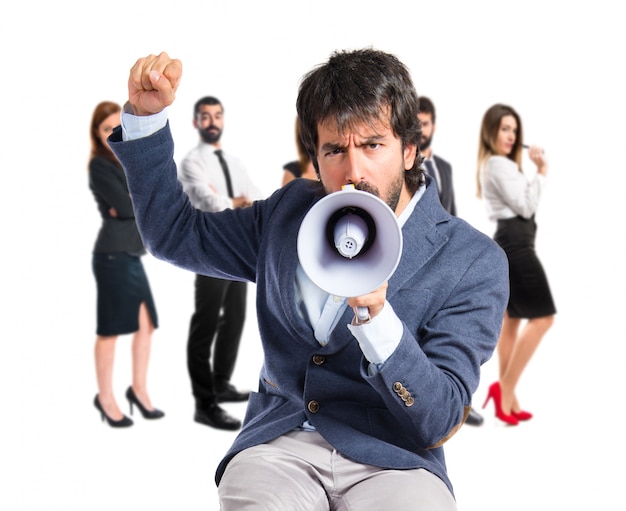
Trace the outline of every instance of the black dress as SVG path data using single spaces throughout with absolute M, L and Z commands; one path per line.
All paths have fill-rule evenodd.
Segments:
M 507 219 L 498 219 L 494 239 L 505 252 L 508 258 L 509 266 L 510 296 L 507 311 L 510 318 L 525 318 L 529 319 L 553 315 L 556 310 L 546 274 L 540 261 L 535 252 L 535 242 L 537 227 L 534 216 L 528 219 L 518 216 Z
M 97 286 L 97 321 L 96 334 L 103 336 L 114 336 L 132 333 L 138 330 L 139 305 L 145 302 L 154 327 L 158 328 L 158 319 L 155 305 L 147 277 L 140 258 L 146 252 L 137 227 L 125 175 L 122 168 L 114 162 L 97 156 L 90 161 L 89 170 L 89 186 L 92 191 L 102 218 L 102 223 L 93 249 L 92 268 Z M 116 216 L 111 216 L 110 208 L 115 208 Z
M 302 175 L 302 168 L 299 161 L 295 160 L 297 161 L 292 161 L 285 164 L 283 168 L 283 170 L 287 171 L 293 174 L 295 178 L 300 178 Z

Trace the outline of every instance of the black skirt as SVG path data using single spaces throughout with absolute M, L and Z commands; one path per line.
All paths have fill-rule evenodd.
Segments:
M 498 220 L 494 239 L 505 252 L 509 263 L 510 296 L 507 310 L 509 317 L 529 319 L 553 315 L 556 311 L 548 280 L 542 265 L 535 252 L 535 240 L 537 228 L 534 218 L 526 219 L 518 216 L 509 219 Z
M 156 309 L 146 274 L 140 256 L 131 255 L 126 253 L 93 253 L 92 266 L 97 286 L 97 323 L 96 334 L 102 336 L 111 336 L 122 335 L 136 332 L 139 328 L 139 308 L 141 303 L 145 302 L 154 327 L 158 328 L 158 321 Z

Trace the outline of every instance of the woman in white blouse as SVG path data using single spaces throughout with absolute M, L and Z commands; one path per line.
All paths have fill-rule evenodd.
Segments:
M 548 167 L 542 148 L 535 146 L 528 147 L 528 155 L 537 168 L 531 178 L 523 172 L 521 165 L 523 144 L 521 119 L 515 110 L 507 105 L 497 104 L 489 108 L 483 117 L 480 135 L 477 174 L 477 195 L 484 200 L 489 219 L 497 223 L 494 239 L 506 252 L 509 262 L 510 296 L 508 307 L 505 313 L 497 350 L 499 362 L 499 380 L 491 385 L 483 409 L 492 398 L 497 418 L 510 425 L 516 425 L 521 421 L 530 419 L 532 414 L 521 409 L 515 394 L 517 383 L 541 340 L 553 323 L 556 310 L 546 275 L 536 254 L 534 246 L 536 234 L 535 215 L 546 180 Z

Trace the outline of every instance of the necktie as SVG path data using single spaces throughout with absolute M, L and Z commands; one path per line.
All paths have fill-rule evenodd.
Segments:
M 227 187 L 229 197 L 231 198 L 234 196 L 232 186 L 230 175 L 227 163 L 224 158 L 221 150 L 217 149 L 219 150 L 215 150 L 215 154 L 216 154 L 220 162 L 224 175 Z
M 438 180 L 436 175 L 436 171 L 431 160 L 424 160 L 424 164 L 426 168 L 426 173 L 431 177 L 437 188 L 439 191 L 439 185 Z

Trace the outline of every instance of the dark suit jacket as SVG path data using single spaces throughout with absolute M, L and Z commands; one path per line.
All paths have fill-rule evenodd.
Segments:
M 433 158 L 435 162 L 440 178 L 440 189 L 439 194 L 442 205 L 449 213 L 456 216 L 456 210 L 452 174 L 452 168 L 450 163 L 438 156 L 433 154 Z
M 95 198 L 102 219 L 102 223 L 93 249 L 93 253 L 105 253 L 124 252 L 140 255 L 146 253 L 135 220 L 134 212 L 124 172 L 121 166 L 103 157 L 94 157 L 89 164 L 89 186 Z M 116 210 L 117 216 L 112 218 L 110 212 L 111 207 Z
M 250 397 L 243 427 L 215 474 L 217 484 L 230 458 L 242 449 L 272 440 L 309 420 L 321 435 L 343 455 L 362 463 L 397 469 L 424 468 L 439 476 L 451 488 L 441 444 L 460 427 L 479 382 L 481 365 L 493 355 L 508 297 L 508 266 L 505 254 L 490 238 L 443 210 L 433 186 L 428 188 L 403 227 L 403 249 L 400 264 L 390 279 L 386 298 L 405 327 L 399 345 L 377 374 L 368 375 L 368 363 L 347 326 L 354 316 L 349 308 L 332 332 L 328 344 L 323 347 L 315 339 L 312 325 L 299 314 L 294 286 L 298 264 L 296 244 L 300 225 L 309 208 L 324 195 L 319 182 L 297 179 L 247 208 L 208 213 L 193 208 L 177 180 L 169 125 L 152 136 L 122 143 L 119 129 L 110 137 L 111 146 L 126 170 L 139 228 L 148 250 L 157 257 L 191 271 L 222 278 L 256 282 L 258 328 L 265 353 L 257 390 Z

